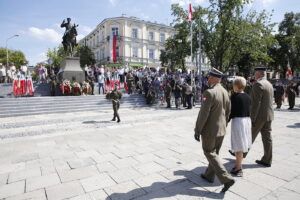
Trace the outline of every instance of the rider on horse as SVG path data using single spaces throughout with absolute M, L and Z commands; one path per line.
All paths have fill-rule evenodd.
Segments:
M 77 45 L 76 40 L 77 32 L 76 27 L 78 27 L 78 25 L 74 25 L 72 26 L 71 22 L 71 18 L 67 18 L 67 22 L 66 23 L 64 19 L 61 25 L 61 28 L 63 28 L 65 27 L 66 29 L 62 39 L 64 39 L 63 40 L 62 44 L 64 45 L 65 52 L 66 51 L 68 50 L 72 57 L 73 51 L 73 47 Z
M 67 18 L 67 22 L 66 23 L 64 19 L 61 25 L 61 28 L 65 27 L 66 29 L 65 33 L 64 34 L 62 40 L 63 38 L 63 42 L 67 41 L 66 40 L 66 37 L 70 31 L 72 27 L 71 22 L 71 18 Z

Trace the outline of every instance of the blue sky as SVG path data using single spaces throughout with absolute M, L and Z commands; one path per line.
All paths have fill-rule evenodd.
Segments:
M 58 27 L 64 18 L 71 17 L 73 23 L 79 24 L 79 37 L 83 37 L 93 29 L 104 19 L 110 17 L 117 17 L 125 14 L 128 16 L 134 16 L 142 19 L 166 24 L 172 21 L 170 9 L 172 3 L 178 3 L 184 7 L 188 8 L 188 2 L 191 1 L 193 5 L 201 5 L 206 7 L 208 0 L 116 0 L 0 0 L 0 47 L 5 47 L 6 39 L 15 34 L 21 35 L 8 41 L 8 48 L 23 51 L 31 66 L 38 62 L 46 60 L 45 54 L 48 48 L 57 47 L 61 41 L 61 36 L 64 30 Z M 271 12 L 274 8 L 274 13 L 272 19 L 273 22 L 279 22 L 283 19 L 284 13 L 292 11 L 296 12 L 300 10 L 300 0 L 253 0 L 251 7 L 257 10 L 265 9 Z

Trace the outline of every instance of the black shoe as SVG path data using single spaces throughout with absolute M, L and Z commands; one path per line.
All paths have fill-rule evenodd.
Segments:
M 266 167 L 271 167 L 271 164 L 268 164 L 260 160 L 256 160 L 256 162 L 257 164 L 262 165 Z
M 243 177 L 243 173 L 242 169 L 236 170 L 235 167 L 230 171 L 231 174 L 236 176 L 239 177 Z
M 228 152 L 233 156 L 235 157 L 235 153 L 230 150 Z
M 230 181 L 224 184 L 224 186 L 221 192 L 225 193 L 233 184 L 234 186 L 235 181 L 233 180 Z
M 114 118 L 110 121 L 116 121 L 116 119 Z
M 214 182 L 210 180 L 203 174 L 199 175 L 202 176 L 200 177 L 210 183 L 212 183 Z
M 118 119 L 117 123 L 120 123 L 121 121 L 122 120 Z

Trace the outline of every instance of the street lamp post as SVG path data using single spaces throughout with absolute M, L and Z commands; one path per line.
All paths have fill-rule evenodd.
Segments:
M 16 37 L 20 36 L 16 34 L 17 35 L 14 35 L 6 39 L 6 59 L 7 57 L 6 64 L 6 71 L 8 71 L 8 57 L 9 59 L 8 52 L 8 40 L 9 40 L 15 37 Z M 7 72 L 6 75 L 7 77 Z

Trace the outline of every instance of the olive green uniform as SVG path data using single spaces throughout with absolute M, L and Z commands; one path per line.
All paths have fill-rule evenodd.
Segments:
M 165 96 L 167 104 L 167 108 L 171 108 L 171 95 L 172 89 L 170 85 L 171 84 L 167 84 L 165 88 Z
M 261 132 L 262 139 L 264 150 L 264 154 L 260 161 L 271 165 L 272 161 L 272 138 L 271 133 L 272 129 L 271 128 L 272 120 L 274 119 L 273 102 L 273 87 L 269 81 L 264 78 L 257 80 L 253 86 L 251 94 L 251 101 L 252 103 L 251 114 L 250 114 L 252 122 L 252 142 L 254 142 L 259 132 Z
M 222 184 L 228 183 L 234 179 L 227 171 L 219 158 L 219 151 L 222 145 L 223 140 L 226 133 L 226 128 L 229 117 L 231 105 L 227 91 L 220 84 L 216 84 L 205 91 L 203 95 L 201 108 L 196 122 L 195 135 L 201 135 L 202 143 L 202 147 L 205 155 L 209 163 L 208 167 L 204 175 L 210 182 L 214 182 L 215 174 L 219 179 Z
M 277 108 L 281 108 L 282 104 L 282 97 L 284 94 L 284 90 L 283 86 L 277 85 L 279 86 L 275 86 L 275 103 L 277 104 Z
M 117 117 L 118 121 L 119 123 L 120 121 L 120 117 L 118 111 L 120 107 L 120 100 L 122 97 L 122 93 L 116 89 L 112 91 L 110 95 L 111 100 L 112 98 L 113 110 L 114 112 L 113 121 L 117 120 L 116 119 Z

